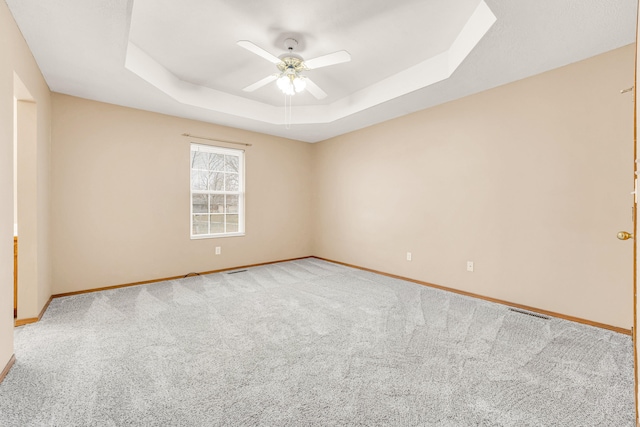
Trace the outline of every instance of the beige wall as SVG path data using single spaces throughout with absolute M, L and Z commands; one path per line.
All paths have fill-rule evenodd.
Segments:
M 633 158 L 633 104 L 631 95 L 620 95 L 620 90 L 633 85 L 634 46 L 628 46 L 591 59 L 339 137 L 314 145 L 314 255 L 624 328 L 632 327 L 632 243 L 617 241 L 615 232 L 631 228 Z M 475 262 L 475 272 L 466 272 L 466 261 Z M 406 261 L 406 252 L 413 253 L 413 262 Z
M 37 104 L 29 100 L 17 101 L 16 107 L 17 119 L 16 123 L 17 133 L 17 196 L 17 207 L 16 211 L 19 225 L 19 254 L 18 275 L 19 279 L 18 296 L 18 310 L 20 318 L 33 318 L 38 316 L 39 309 L 43 306 L 38 304 L 37 292 L 34 296 L 38 281 L 38 260 L 37 245 L 39 229 L 38 224 L 38 211 L 31 208 L 38 205 L 38 178 L 37 162 L 32 161 L 38 156 L 37 131 Z
M 52 220 L 54 256 L 53 281 L 55 294 L 231 267 L 307 256 L 311 255 L 310 173 L 312 145 L 305 143 L 61 95 L 53 94 L 53 191 Z M 189 240 L 189 142 L 206 142 L 182 137 L 184 132 L 226 140 L 239 141 L 254 144 L 246 149 L 246 237 Z M 221 247 L 222 255 L 214 255 L 216 245 Z
M 26 213 L 31 214 L 32 221 L 21 225 L 25 235 L 24 247 L 33 252 L 32 265 L 27 265 L 33 273 L 34 280 L 29 283 L 21 284 L 18 317 L 25 318 L 37 316 L 51 294 L 50 289 L 49 232 L 49 173 L 51 106 L 49 90 L 29 49 L 15 23 L 4 1 L 0 1 L 0 371 L 4 368 L 13 353 L 13 227 L 14 220 L 13 173 L 14 96 L 18 99 L 29 99 L 35 102 L 36 123 L 30 131 L 35 139 L 30 149 L 33 155 L 29 163 L 28 175 L 18 176 L 18 184 L 23 179 L 31 180 L 35 194 L 23 207 L 23 211 L 18 210 L 19 218 Z M 18 146 L 18 155 L 24 147 Z

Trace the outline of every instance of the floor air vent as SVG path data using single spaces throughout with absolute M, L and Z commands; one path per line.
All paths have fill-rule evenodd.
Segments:
M 226 274 L 235 274 L 243 272 L 244 272 L 248 271 L 245 269 L 243 270 L 241 270 L 229 272 Z
M 526 311 L 514 308 L 509 308 L 509 312 L 510 311 L 530 316 L 546 320 L 547 320 L 551 319 L 548 316 L 536 313 Z

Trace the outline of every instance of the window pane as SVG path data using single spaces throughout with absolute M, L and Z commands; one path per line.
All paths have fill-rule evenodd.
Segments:
M 238 215 L 226 215 L 227 225 L 227 232 L 238 232 Z
M 224 189 L 224 173 L 215 172 L 211 174 L 211 179 L 209 183 L 209 190 L 218 191 L 223 191 Z
M 193 227 L 192 234 L 197 235 L 208 234 L 208 219 L 209 215 L 193 215 Z
M 195 213 L 208 213 L 208 195 L 204 194 L 193 194 L 193 202 L 192 212 Z
M 224 233 L 224 215 L 222 214 L 212 214 L 210 220 L 210 232 L 211 234 L 215 234 Z
M 209 181 L 208 172 L 204 171 L 199 171 L 191 170 L 191 190 L 207 190 Z
M 239 189 L 239 176 L 238 174 L 226 173 L 225 191 L 238 191 Z
M 226 213 L 238 213 L 239 211 L 239 197 L 236 195 L 227 195 L 226 198 Z
M 197 151 L 191 151 L 191 169 L 199 169 L 204 170 L 208 169 L 209 156 L 208 153 L 201 152 Z
M 231 172 L 238 173 L 239 171 L 239 156 L 227 155 L 225 156 L 226 170 L 227 172 Z
M 210 156 L 209 165 L 208 169 L 212 171 L 224 171 L 224 169 L 225 159 L 224 161 L 225 156 L 221 154 L 215 154 L 211 153 Z
M 224 195 L 211 195 L 210 198 L 211 201 L 210 210 L 211 213 L 223 213 L 224 211 Z

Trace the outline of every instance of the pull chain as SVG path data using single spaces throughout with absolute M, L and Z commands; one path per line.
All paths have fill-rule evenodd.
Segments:
M 285 121 L 284 119 L 286 129 L 290 129 L 291 127 L 291 121 L 292 115 L 291 106 L 292 108 L 291 99 L 291 95 L 289 95 L 285 94 L 285 106 L 284 110 L 285 114 Z

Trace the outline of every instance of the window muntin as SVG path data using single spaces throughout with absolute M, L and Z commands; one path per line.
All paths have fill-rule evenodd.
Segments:
M 244 234 L 244 151 L 198 144 L 191 144 L 190 165 L 191 181 L 190 202 L 191 206 L 190 219 L 191 238 L 201 238 L 235 236 Z

